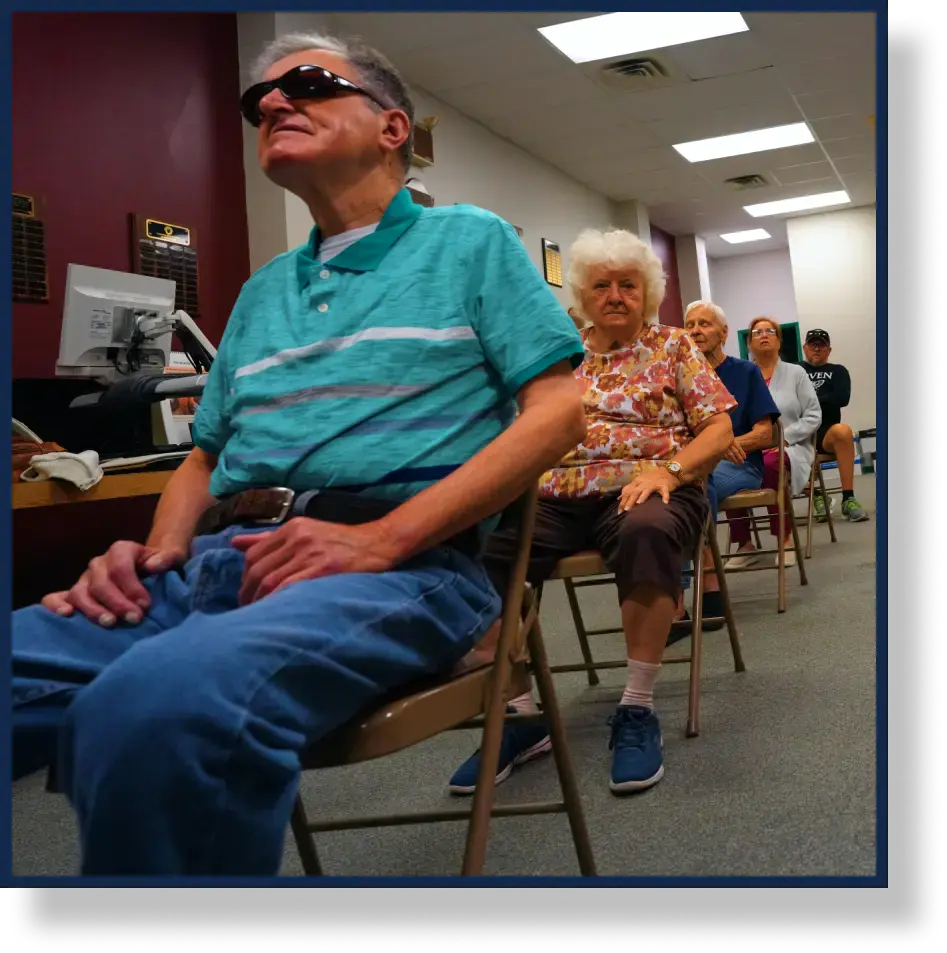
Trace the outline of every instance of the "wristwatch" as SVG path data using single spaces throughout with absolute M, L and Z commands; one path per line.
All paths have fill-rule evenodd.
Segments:
M 684 475 L 682 466 L 678 463 L 674 461 L 662 461 L 664 467 L 683 484 L 684 480 Z

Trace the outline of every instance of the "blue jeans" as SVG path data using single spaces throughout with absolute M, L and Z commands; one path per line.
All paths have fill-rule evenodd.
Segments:
M 447 547 L 437 547 L 386 573 L 340 575 L 297 583 L 245 608 L 237 604 L 245 557 L 228 544 L 241 529 L 233 527 L 217 535 L 197 539 L 185 568 L 144 580 L 153 604 L 142 623 L 105 629 L 79 615 L 63 619 L 36 605 L 13 613 L 14 778 L 58 759 L 60 784 L 76 809 L 83 850 L 82 873 L 103 875 L 267 875 L 277 873 L 300 772 L 300 752 L 398 687 L 451 668 L 483 635 L 500 612 L 500 601 L 481 564 Z
M 711 474 L 707 484 L 708 496 L 713 520 L 716 522 L 718 513 L 718 501 L 740 491 L 760 488 L 762 484 L 763 472 L 750 464 L 736 465 L 727 460 L 722 460 L 715 468 Z M 682 581 L 684 590 L 689 588 L 692 567 L 689 561 L 685 566 Z

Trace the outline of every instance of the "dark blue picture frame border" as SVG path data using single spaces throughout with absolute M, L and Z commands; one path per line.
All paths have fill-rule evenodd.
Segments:
M 937 354 L 931 346 L 940 331 L 942 230 L 937 232 L 938 173 L 936 84 L 937 44 L 928 24 L 900 18 L 881 31 L 879 65 L 878 320 L 878 527 L 878 797 L 879 879 L 864 881 L 761 881 L 730 890 L 719 879 L 693 884 L 656 881 L 656 889 L 620 889 L 629 882 L 602 880 L 594 891 L 571 881 L 567 889 L 534 889 L 536 882 L 495 880 L 466 884 L 404 880 L 397 891 L 375 881 L 346 881 L 342 889 L 295 889 L 309 884 L 269 881 L 269 888 L 144 890 L 132 880 L 124 890 L 68 889 L 78 881 L 59 881 L 56 888 L 15 890 L 17 934 L 38 946 L 73 943 L 110 945 L 184 943 L 317 947 L 406 943 L 412 946 L 523 942 L 534 946 L 604 944 L 627 949 L 642 944 L 717 946 L 728 943 L 879 945 L 923 942 L 931 937 L 937 920 L 938 819 L 934 795 L 943 780 L 937 766 L 938 645 L 942 630 L 939 597 L 938 515 L 943 505 L 942 445 L 934 396 L 943 393 Z M 0 37 L 9 103 L 9 20 Z M 9 573 L 0 573 L 0 594 L 10 607 Z M 881 315 L 885 300 L 898 327 L 893 335 Z M 9 231 L 3 230 L 0 257 L 9 262 Z M 4 555 L 9 566 L 9 514 L 5 512 Z M 8 293 L 9 269 L 0 269 L 1 292 Z M 886 119 L 885 80 L 890 82 L 890 116 Z M 575 8 L 576 4 L 546 3 L 544 9 Z M 9 350 L 1 351 L 9 379 Z M 62 1 L 49 9 L 76 8 Z

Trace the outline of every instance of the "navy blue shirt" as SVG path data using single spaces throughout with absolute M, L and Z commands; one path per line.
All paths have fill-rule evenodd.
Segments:
M 770 393 L 758 366 L 752 362 L 728 356 L 715 368 L 717 374 L 732 396 L 738 403 L 730 412 L 734 437 L 738 437 L 749 433 L 757 422 L 768 416 L 774 421 L 780 416 L 780 412 Z M 747 454 L 747 464 L 762 471 L 763 463 L 761 450 L 756 450 Z

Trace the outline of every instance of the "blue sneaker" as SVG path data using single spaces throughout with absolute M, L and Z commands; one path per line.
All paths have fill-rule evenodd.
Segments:
M 608 722 L 612 730 L 608 748 L 613 749 L 610 788 L 614 793 L 629 793 L 645 789 L 657 783 L 663 777 L 663 744 L 660 727 L 657 717 L 652 709 L 639 706 L 619 706 Z
M 504 725 L 495 784 L 500 784 L 508 778 L 514 767 L 547 753 L 552 750 L 551 738 L 545 725 L 526 722 L 512 722 Z M 470 795 L 474 793 L 480 765 L 480 750 L 478 749 L 452 776 L 449 783 L 450 792 L 457 795 Z M 507 705 L 507 714 L 516 714 L 516 709 Z

